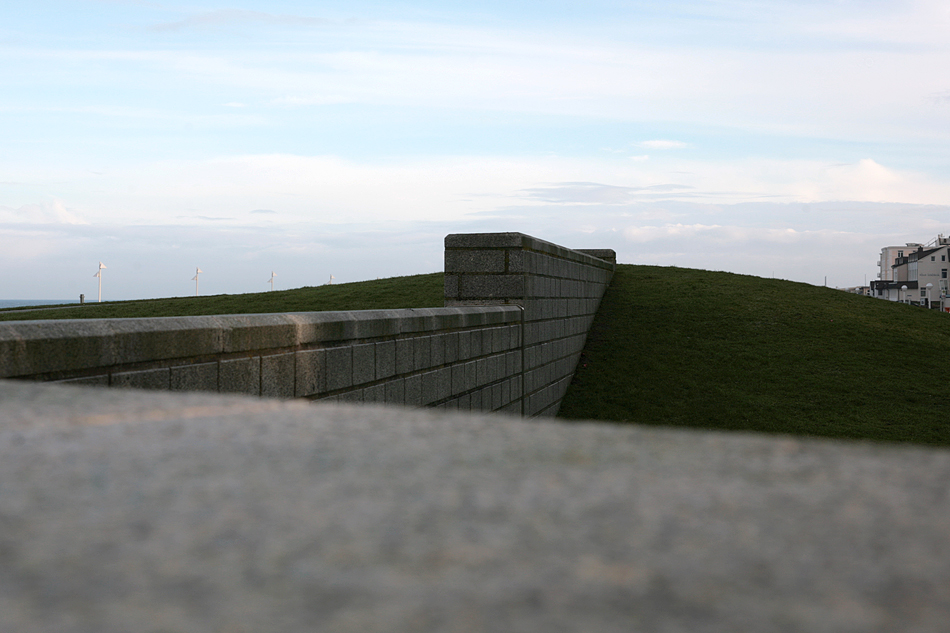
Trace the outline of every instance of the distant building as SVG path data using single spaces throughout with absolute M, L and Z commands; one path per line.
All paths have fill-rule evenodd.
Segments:
M 902 247 L 889 246 L 882 249 L 879 265 L 881 270 L 879 279 L 871 282 L 870 291 L 871 296 L 892 301 L 898 301 L 924 307 L 950 311 L 950 289 L 948 289 L 948 269 L 950 269 L 950 239 L 941 235 L 926 245 L 909 243 Z
M 878 280 L 893 281 L 893 272 L 892 268 L 896 262 L 898 258 L 904 257 L 906 254 L 916 250 L 923 245 L 918 243 L 908 243 L 903 246 L 889 246 L 882 248 L 880 257 L 878 262 L 879 268 Z

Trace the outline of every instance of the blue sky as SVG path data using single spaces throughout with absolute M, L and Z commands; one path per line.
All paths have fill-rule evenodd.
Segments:
M 0 283 L 0 298 L 68 298 L 95 295 L 97 262 L 105 262 L 104 299 L 190 294 L 195 266 L 203 268 L 202 293 L 264 291 L 273 269 L 279 288 L 308 285 L 441 270 L 443 235 L 456 231 L 520 231 L 572 247 L 615 249 L 622 262 L 698 267 L 844 286 L 874 278 L 879 247 L 950 234 L 950 6 L 943 2 L 477 2 L 174 2 L 77 0 L 22 3 L 0 9 L 0 260 L 7 274 Z

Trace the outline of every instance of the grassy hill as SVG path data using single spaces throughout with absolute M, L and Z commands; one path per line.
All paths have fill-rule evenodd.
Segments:
M 950 352 L 950 315 L 798 283 L 701 270 L 621 265 L 603 300 L 578 370 L 559 413 L 563 417 L 717 429 L 729 429 L 950 445 L 950 417 L 942 408 L 947 387 Z
M 79 306 L 71 303 L 68 307 L 39 310 L 26 310 L 15 308 L 0 310 L 0 320 L 151 317 L 310 311 L 414 308 L 423 307 L 442 307 L 444 294 L 442 273 L 428 274 L 351 283 L 308 287 L 279 291 L 231 295 L 219 295 L 95 303 Z

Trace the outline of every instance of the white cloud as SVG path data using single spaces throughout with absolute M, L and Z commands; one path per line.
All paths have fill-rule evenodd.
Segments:
M 893 169 L 869 158 L 853 163 L 774 159 L 712 160 L 684 160 L 668 155 L 640 162 L 609 157 L 600 159 L 557 157 L 531 158 L 467 157 L 453 156 L 383 161 L 351 161 L 329 156 L 303 156 L 277 154 L 236 156 L 205 160 L 170 160 L 111 166 L 102 174 L 91 174 L 88 169 L 32 169 L 0 161 L 0 166 L 13 180 L 58 193 L 58 202 L 3 211 L 8 219 L 21 221 L 163 223 L 181 221 L 179 217 L 231 218 L 242 210 L 279 210 L 284 221 L 347 223 L 381 221 L 396 217 L 404 221 L 454 221 L 520 204 L 530 207 L 549 205 L 621 206 L 655 200 L 707 202 L 723 204 L 756 201 L 808 202 L 838 200 L 943 204 L 950 199 L 950 183 L 920 172 Z M 270 223 L 272 214 L 243 212 L 250 222 Z
M 577 204 L 616 205 L 629 204 L 639 200 L 645 200 L 659 197 L 668 198 L 686 194 L 692 187 L 685 185 L 668 183 L 634 187 L 612 185 L 590 182 L 567 182 L 526 189 L 521 192 L 527 199 L 553 204 Z
M 62 200 L 54 199 L 50 201 L 23 205 L 17 208 L 0 206 L 0 222 L 5 223 L 28 224 L 88 224 L 86 220 L 67 208 Z
M 825 135 L 837 138 L 950 138 L 943 110 L 933 108 L 933 95 L 947 90 L 944 68 L 950 67 L 950 47 L 921 49 L 903 48 L 874 52 L 870 68 L 865 46 L 843 46 L 814 51 L 802 46 L 748 48 L 748 41 L 740 46 L 689 47 L 653 46 L 615 37 L 588 38 L 532 28 L 490 29 L 429 23 L 365 22 L 307 47 L 275 47 L 251 51 L 232 46 L 202 50 L 62 50 L 16 49 L 9 54 L 18 67 L 43 62 L 46 81 L 65 82 L 74 80 L 77 70 L 93 82 L 173 90 L 217 87 L 243 91 L 247 99 L 281 106 L 343 103 L 454 108 L 612 118 L 625 121 L 670 121 L 727 126 L 758 132 Z M 251 11 L 209 13 L 209 23 L 241 16 L 261 16 Z M 921 14 L 911 18 L 913 25 L 927 26 Z
M 848 234 L 838 231 L 798 231 L 792 228 L 771 228 L 693 224 L 688 225 L 678 223 L 655 226 L 629 226 L 621 232 L 627 241 L 641 244 L 669 240 L 693 239 L 702 240 L 706 247 L 711 243 L 726 244 L 737 250 L 747 248 L 752 242 L 763 242 L 786 245 L 804 241 L 810 234 L 832 234 L 840 238 Z

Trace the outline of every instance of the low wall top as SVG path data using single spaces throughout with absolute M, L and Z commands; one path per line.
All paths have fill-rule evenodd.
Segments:
M 609 249 L 591 250 L 575 250 L 520 233 L 514 232 L 507 233 L 484 233 L 450 234 L 444 240 L 446 250 L 455 249 L 520 249 L 553 255 L 560 258 L 576 261 L 588 265 L 612 270 L 616 260 L 616 255 L 614 251 Z
M 932 449 L 589 423 L 529 422 L 516 418 L 394 408 L 321 405 L 210 395 L 98 390 L 0 381 L 0 580 L 3 588 L 0 630 L 22 633 L 57 631 L 340 631 L 344 632 L 527 631 L 880 632 L 945 630 L 950 606 L 949 503 L 950 451 Z
M 312 344 L 419 333 L 429 330 L 486 326 L 520 322 L 521 316 L 517 307 L 499 307 L 489 310 L 482 307 L 456 307 L 389 310 L 341 311 L 150 318 L 50 320 L 0 322 L 0 378 L 189 357 L 239 353 L 265 349 L 289 349 Z

